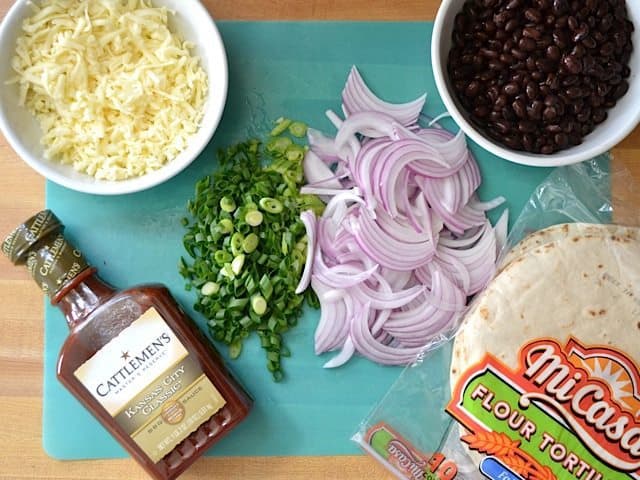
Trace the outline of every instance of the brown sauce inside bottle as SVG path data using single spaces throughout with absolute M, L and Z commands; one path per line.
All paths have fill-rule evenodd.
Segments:
M 51 300 L 64 314 L 71 331 L 61 350 L 57 367 L 58 380 L 78 399 L 146 470 L 156 480 L 172 480 L 182 473 L 211 446 L 230 431 L 248 415 L 252 402 L 248 394 L 225 367 L 220 356 L 163 285 L 159 284 L 144 285 L 119 291 L 112 288 L 97 277 L 95 269 L 88 266 L 77 250 L 67 245 L 61 236 L 62 224 L 50 213 L 43 217 L 42 212 L 17 229 L 3 244 L 3 250 L 16 263 L 26 263 L 35 278 L 51 296 Z M 168 362 L 173 361 L 164 348 L 170 341 L 183 355 L 171 367 L 190 372 L 195 380 L 176 393 L 159 380 L 168 370 L 159 370 L 162 374 L 147 385 L 143 376 L 146 369 L 155 376 L 153 361 L 161 362 L 164 354 Z M 109 349 L 119 348 L 124 336 L 135 343 L 139 337 L 131 329 L 143 319 L 162 331 L 162 339 L 145 347 L 146 339 L 140 338 L 142 357 L 136 357 L 134 351 L 122 352 L 122 357 L 106 364 L 100 361 Z M 108 409 L 108 398 L 119 393 L 140 400 L 140 405 L 159 405 L 145 416 L 135 434 L 124 427 L 123 418 L 140 414 L 135 402 L 124 400 L 116 413 Z M 219 400 L 213 409 L 210 400 L 202 400 L 209 410 L 201 408 L 190 417 L 183 417 L 185 406 L 194 398 L 205 397 L 202 386 Z M 175 428 L 169 436 L 159 444 L 161 453 L 149 454 L 155 431 L 152 425 L 161 431 Z M 90 377 L 113 368 L 117 373 L 105 382 Z M 102 382 L 97 390 L 88 387 L 94 380 Z M 154 387 L 147 396 L 142 396 L 145 388 Z M 168 374 L 164 381 L 172 381 L 172 375 Z M 88 373 L 80 373 L 89 364 Z M 136 390 L 136 381 L 144 387 Z

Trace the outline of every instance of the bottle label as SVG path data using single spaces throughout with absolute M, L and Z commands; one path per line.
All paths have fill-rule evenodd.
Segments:
M 155 464 L 225 405 L 225 400 L 200 368 L 197 360 L 193 358 L 155 309 L 151 308 L 74 372 L 78 379 Z

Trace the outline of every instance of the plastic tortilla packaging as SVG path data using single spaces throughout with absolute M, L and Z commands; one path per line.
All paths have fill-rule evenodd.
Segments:
M 488 479 L 499 480 L 619 480 L 640 478 L 640 227 L 640 211 L 616 201 L 617 196 L 628 199 L 633 188 L 626 172 L 611 172 L 606 157 L 581 164 L 557 169 L 537 188 L 513 226 L 492 281 L 471 303 L 454 338 L 443 344 L 427 346 L 415 363 L 404 370 L 392 388 L 361 425 L 353 439 L 401 479 L 463 480 Z

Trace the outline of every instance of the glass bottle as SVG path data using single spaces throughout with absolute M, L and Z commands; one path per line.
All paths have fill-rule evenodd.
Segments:
M 225 367 L 220 356 L 174 299 L 167 288 L 160 284 L 149 284 L 121 290 L 114 289 L 99 278 L 96 269 L 89 265 L 80 251 L 67 242 L 63 234 L 64 226 L 50 210 L 43 210 L 15 229 L 3 242 L 2 249 L 14 264 L 25 264 L 35 280 L 65 316 L 70 332 L 60 352 L 57 367 L 57 378 L 102 424 L 145 469 L 155 480 L 175 479 L 212 445 L 244 419 L 251 409 L 252 399 Z

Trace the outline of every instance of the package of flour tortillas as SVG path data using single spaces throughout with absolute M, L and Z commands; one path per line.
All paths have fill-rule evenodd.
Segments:
M 473 299 L 455 336 L 445 343 L 428 346 L 415 363 L 404 370 L 391 389 L 361 425 L 353 439 L 400 479 L 587 480 L 640 479 L 640 228 L 640 202 L 630 205 L 635 191 L 627 172 L 611 172 L 609 159 L 601 158 L 580 164 L 556 169 L 535 191 L 519 217 L 515 221 L 491 282 Z

